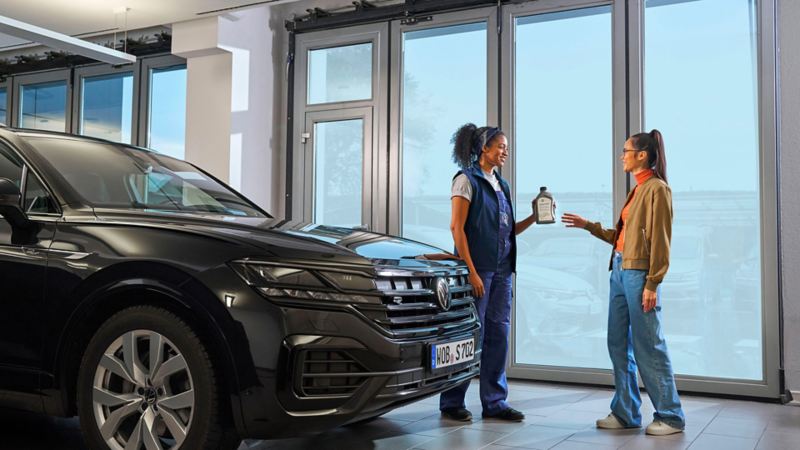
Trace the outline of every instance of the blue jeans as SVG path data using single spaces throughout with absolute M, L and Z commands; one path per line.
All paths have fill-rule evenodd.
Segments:
M 478 272 L 485 289 L 484 296 L 475 303 L 481 325 L 480 336 L 482 343 L 480 374 L 480 396 L 484 414 L 492 415 L 509 408 L 507 401 L 508 391 L 506 375 L 506 365 L 509 343 L 512 290 L 512 278 L 510 272 Z M 440 409 L 465 408 L 465 397 L 470 381 L 462 384 L 442 393 L 440 397 Z
M 611 411 L 625 426 L 632 427 L 641 426 L 641 400 L 637 378 L 637 365 L 646 389 L 655 409 L 654 420 L 660 420 L 672 427 L 681 429 L 685 428 L 685 420 L 678 395 L 670 360 L 660 323 L 661 307 L 660 287 L 657 292 L 657 306 L 645 314 L 642 305 L 642 298 L 647 272 L 642 270 L 622 269 L 622 255 L 615 252 L 610 280 L 610 294 L 607 341 L 614 372 L 615 394 L 611 404 Z

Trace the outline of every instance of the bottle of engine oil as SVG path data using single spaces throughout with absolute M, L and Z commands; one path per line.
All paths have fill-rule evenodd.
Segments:
M 536 224 L 551 224 L 555 223 L 555 203 L 552 195 L 547 191 L 547 187 L 543 186 L 540 188 L 540 192 L 533 201 L 533 206 L 536 212 Z

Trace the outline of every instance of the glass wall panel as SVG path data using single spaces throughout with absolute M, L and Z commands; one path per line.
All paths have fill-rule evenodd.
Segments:
M 665 330 L 676 374 L 758 380 L 762 380 L 762 321 L 760 243 L 759 156 L 756 5 L 754 0 L 715 0 L 683 1 L 647 0 L 645 14 L 645 107 L 646 129 L 657 128 L 664 134 L 669 180 L 673 194 L 674 219 L 671 264 L 662 288 Z
M 62 132 L 66 131 L 66 116 L 67 86 L 66 81 L 61 81 L 24 85 L 20 89 L 20 128 L 26 128 Z
M 132 119 L 133 73 L 120 73 L 84 78 L 82 79 L 80 121 L 79 134 L 130 144 L 131 143 Z
M 0 89 L 0 123 L 8 125 L 7 117 L 7 89 L 4 87 Z
M 147 146 L 167 155 L 182 159 L 184 155 L 186 112 L 186 66 L 181 66 L 167 68 L 151 69 L 150 74 L 149 97 L 149 113 Z
M 449 228 L 450 220 L 450 196 L 452 179 L 458 169 L 451 157 L 451 137 L 461 125 L 471 121 L 479 126 L 486 125 L 487 109 L 487 22 L 479 22 L 403 33 L 402 90 L 401 122 L 402 138 L 402 235 L 452 251 L 453 241 Z
M 558 212 L 568 211 L 613 226 L 612 170 L 615 162 L 612 153 L 612 28 L 611 7 L 603 7 L 516 18 L 514 126 L 515 135 L 510 144 L 515 159 L 516 211 L 519 218 L 530 214 L 532 201 L 543 185 L 555 196 Z M 609 245 L 582 231 L 566 228 L 559 223 L 551 225 L 536 225 L 518 237 L 518 258 L 515 305 L 515 352 L 517 364 L 595 368 L 610 368 L 606 345 Z
M 372 42 L 352 45 L 308 51 L 308 103 L 313 104 L 335 102 L 370 99 L 372 95 Z
M 327 225 L 350 226 L 362 226 L 362 202 L 364 126 L 363 118 L 346 120 L 315 123 L 313 135 L 314 155 L 314 222 Z

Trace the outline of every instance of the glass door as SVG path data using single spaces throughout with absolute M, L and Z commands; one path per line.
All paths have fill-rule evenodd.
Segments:
M 291 168 L 287 176 L 287 210 L 293 219 L 328 225 L 357 226 L 386 232 L 386 170 L 378 156 L 386 151 L 387 122 L 384 118 L 387 107 L 388 24 L 378 24 L 300 34 L 296 42 L 296 66 L 293 102 L 293 118 Z
M 513 19 L 514 40 L 512 69 L 513 97 L 511 108 L 513 120 L 512 157 L 516 210 L 519 217 L 530 215 L 532 201 L 543 185 L 555 196 L 559 213 L 569 211 L 610 226 L 613 220 L 613 178 L 612 11 L 610 5 L 575 10 L 516 15 Z M 518 255 L 514 310 L 513 365 L 582 368 L 610 368 L 605 337 L 608 304 L 608 245 L 584 232 L 556 225 L 536 225 L 518 237 Z

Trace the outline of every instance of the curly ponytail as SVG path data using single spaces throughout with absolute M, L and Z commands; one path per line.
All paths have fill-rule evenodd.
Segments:
M 450 142 L 453 144 L 452 157 L 453 161 L 461 168 L 469 168 L 477 158 L 474 154 L 473 149 L 473 137 L 478 129 L 476 125 L 472 123 L 467 123 L 459 128 L 453 135 Z

